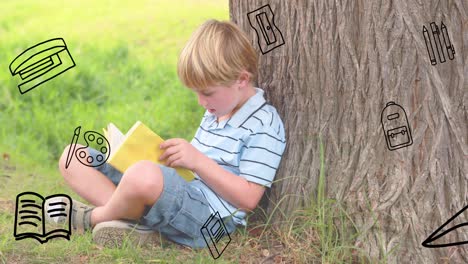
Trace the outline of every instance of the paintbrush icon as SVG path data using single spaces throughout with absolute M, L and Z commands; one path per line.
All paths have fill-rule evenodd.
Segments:
M 67 169 L 73 157 L 73 153 L 75 152 L 77 142 L 79 137 L 81 126 L 79 126 L 75 128 L 73 137 L 72 138 L 69 150 L 67 155 L 66 164 L 66 169 Z

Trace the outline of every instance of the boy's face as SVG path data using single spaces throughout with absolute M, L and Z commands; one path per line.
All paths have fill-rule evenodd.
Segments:
M 198 97 L 198 103 L 211 113 L 219 118 L 227 118 L 231 116 L 244 102 L 244 96 L 241 89 L 237 85 L 233 84 L 232 86 L 219 86 L 221 85 L 207 87 L 207 89 L 203 91 L 199 91 L 194 89 Z

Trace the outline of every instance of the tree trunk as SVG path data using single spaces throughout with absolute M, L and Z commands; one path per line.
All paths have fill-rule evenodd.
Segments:
M 264 1 L 230 0 L 230 19 L 247 32 L 259 54 L 259 76 L 257 85 L 265 89 L 269 101 L 277 108 L 285 123 L 288 145 L 270 197 L 274 200 L 266 208 L 270 214 L 279 202 L 278 210 L 289 213 L 315 196 L 320 166 L 318 136 L 321 136 L 325 151 L 327 195 L 342 202 L 361 233 L 356 243 L 373 257 L 381 259 L 387 256 L 390 263 L 436 263 L 448 260 L 455 262 L 468 262 L 468 245 L 436 248 L 425 248 L 420 244 L 437 228 L 466 205 L 468 194 L 467 157 L 467 88 L 468 31 L 467 4 L 464 0 L 428 1 L 306 1 L 268 1 L 275 18 L 270 18 L 282 34 L 284 44 L 266 52 L 260 48 L 259 38 L 248 20 L 248 13 L 265 5 Z M 387 144 L 381 118 L 382 110 L 392 100 L 406 111 L 410 135 L 398 134 L 412 139 L 412 144 L 392 151 Z M 440 27 L 444 22 L 455 51 L 454 58 L 431 65 L 423 34 L 423 25 L 430 30 L 432 21 Z M 453 230 L 449 238 L 468 242 L 468 228 Z M 458 217 L 459 222 L 468 222 L 468 211 Z M 262 20 L 258 10 L 252 21 L 256 27 L 255 18 Z M 396 121 L 405 123 L 402 113 Z

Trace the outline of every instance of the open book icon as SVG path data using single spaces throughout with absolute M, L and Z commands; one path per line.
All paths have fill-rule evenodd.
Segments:
M 45 243 L 52 238 L 61 237 L 65 238 L 69 241 L 71 234 L 71 216 L 72 200 L 67 194 L 58 194 L 49 196 L 45 198 L 34 192 L 24 192 L 17 195 L 16 200 L 14 235 L 17 240 L 28 238 L 33 238 L 37 240 L 41 243 Z M 56 219 L 65 219 L 68 221 L 59 221 Z M 53 221 L 46 221 L 47 218 Z
M 443 224 L 438 228 L 427 238 L 422 242 L 423 247 L 434 248 L 440 247 L 455 246 L 464 244 L 468 244 L 468 239 L 459 239 L 456 233 L 461 234 L 468 236 L 468 222 L 460 219 L 460 215 L 464 213 L 468 209 L 468 205 L 459 211 Z

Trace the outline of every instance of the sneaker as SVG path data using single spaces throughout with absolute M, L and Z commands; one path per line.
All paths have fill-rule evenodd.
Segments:
M 121 220 L 114 220 L 112 221 L 102 222 L 96 225 L 93 229 L 92 234 L 94 242 L 99 245 L 107 247 L 121 247 L 127 239 L 132 245 L 136 245 L 140 246 L 148 244 L 157 245 L 161 245 L 162 241 L 161 236 L 159 232 L 155 231 L 148 227 L 134 222 Z
M 76 200 L 72 200 L 72 207 L 71 216 L 64 214 L 60 216 L 54 216 L 54 212 L 58 210 L 62 211 L 69 206 L 69 200 L 64 197 L 58 197 L 50 199 L 45 205 L 46 217 L 46 221 L 50 223 L 62 224 L 67 222 L 69 216 L 71 220 L 71 225 L 73 229 L 81 232 L 87 230 L 91 229 L 90 216 L 91 212 L 94 208 Z

